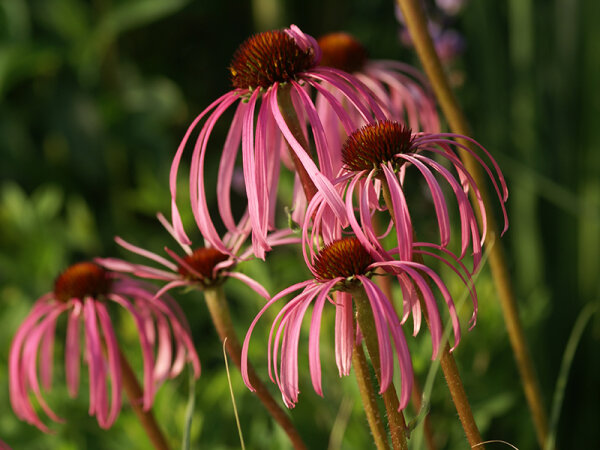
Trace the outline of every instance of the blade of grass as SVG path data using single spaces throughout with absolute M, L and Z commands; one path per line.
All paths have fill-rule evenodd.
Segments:
M 242 450 L 245 450 L 245 445 L 244 441 L 241 427 L 238 414 L 230 375 L 226 350 L 226 346 L 227 338 L 223 339 L 223 353 L 225 364 L 228 382 L 232 403 L 233 408 L 235 417 Z
M 189 374 L 189 394 L 186 410 L 183 439 L 182 442 L 182 450 L 190 450 L 191 427 L 195 405 L 195 390 L 196 380 L 192 373 L 192 369 L 190 367 Z
M 566 346 L 557 381 L 552 404 L 549 435 L 545 446 L 545 450 L 554 450 L 557 431 L 557 428 L 569 374 L 577 348 L 586 325 L 594 313 L 598 312 L 598 304 L 589 303 L 580 313 L 576 321 Z
M 349 396 L 345 396 L 341 403 L 336 418 L 332 427 L 328 446 L 328 450 L 338 450 L 342 449 L 342 440 L 350 418 L 355 400 Z

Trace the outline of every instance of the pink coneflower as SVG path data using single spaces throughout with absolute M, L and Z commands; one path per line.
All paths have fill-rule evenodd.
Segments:
M 335 165 L 328 140 L 332 133 L 338 134 L 340 127 L 348 134 L 358 127 L 375 119 L 383 120 L 388 117 L 364 84 L 352 75 L 334 68 L 318 66 L 321 56 L 320 48 L 313 38 L 293 25 L 289 29 L 264 32 L 253 36 L 243 43 L 234 54 L 230 67 L 233 89 L 216 100 L 194 120 L 185 135 L 173 160 L 170 178 L 172 201 L 172 223 L 181 242 L 190 244 L 182 225 L 176 201 L 177 176 L 181 159 L 192 131 L 203 121 L 192 155 L 190 178 L 191 205 L 196 222 L 202 234 L 211 246 L 224 253 L 229 251 L 217 233 L 209 212 L 205 194 L 204 162 L 211 133 L 217 121 L 232 105 L 237 105 L 221 154 L 216 189 L 221 220 L 229 232 L 238 232 L 238 226 L 231 208 L 230 192 L 236 159 L 241 145 L 245 185 L 254 254 L 261 259 L 270 246 L 266 239 L 267 231 L 274 229 L 275 202 L 281 162 L 289 164 L 292 159 L 304 186 L 312 185 L 325 193 L 326 200 L 338 216 L 343 216 L 343 203 L 335 192 L 330 180 L 335 174 Z M 311 96 L 311 92 L 321 92 L 337 116 L 337 120 L 322 122 Z M 312 144 L 316 151 L 317 165 L 306 147 Z M 331 90 L 337 92 L 337 97 L 330 95 Z M 338 97 L 345 102 L 343 107 Z
M 461 149 L 471 154 L 479 163 L 488 175 L 496 191 L 504 217 L 504 233 L 508 226 L 505 204 L 508 194 L 504 178 L 496 162 L 484 148 L 471 138 L 455 134 L 441 133 L 436 134 L 422 133 L 413 134 L 409 128 L 397 122 L 383 121 L 367 125 L 354 132 L 345 143 L 342 152 L 344 167 L 348 174 L 341 179 L 347 184 L 346 204 L 351 226 L 358 236 L 365 236 L 360 242 L 373 252 L 379 251 L 370 217 L 372 209 L 379 208 L 379 200 L 385 184 L 389 190 L 389 199 L 393 207 L 393 215 L 398 242 L 400 260 L 412 260 L 413 229 L 409 209 L 409 203 L 405 197 L 403 190 L 408 169 L 414 167 L 425 180 L 433 201 L 438 223 L 441 248 L 449 245 L 451 230 L 447 202 L 434 172 L 446 181 L 456 198 L 460 217 L 461 258 L 465 256 L 470 243 L 472 248 L 474 272 L 481 261 L 481 248 L 486 232 L 486 211 L 480 195 L 479 188 L 454 151 Z M 467 196 L 470 190 L 474 191 L 483 221 L 481 233 L 478 225 L 473 208 Z M 354 217 L 354 193 L 358 186 L 359 191 L 358 200 L 362 228 Z M 426 154 L 436 155 L 448 163 L 451 169 Z M 493 170 L 479 156 L 479 152 L 483 153 L 491 163 Z M 479 151 L 473 150 L 457 140 L 467 141 Z
M 343 32 L 335 32 L 322 36 L 317 40 L 322 51 L 321 65 L 332 67 L 351 73 L 367 86 L 388 114 L 389 119 L 407 123 L 413 130 L 435 133 L 440 132 L 440 125 L 433 95 L 424 76 L 415 68 L 402 62 L 390 60 L 369 60 L 366 48 L 350 34 Z M 320 111 L 325 122 L 332 111 L 327 104 Z M 340 144 L 331 146 L 336 149 L 342 148 Z M 337 97 L 336 92 L 331 93 Z
M 151 408 L 156 390 L 167 378 L 176 376 L 182 371 L 186 361 L 191 362 L 196 378 L 200 373 L 200 363 L 193 345 L 188 324 L 176 302 L 168 296 L 156 298 L 156 289 L 149 285 L 106 270 L 93 263 L 83 262 L 71 266 L 56 279 L 54 291 L 41 297 L 19 328 L 12 342 L 9 361 L 10 400 L 14 411 L 19 418 L 47 432 L 48 428 L 39 418 L 29 397 L 31 391 L 39 405 L 49 418 L 55 421 L 62 421 L 47 404 L 42 395 L 42 389 L 50 389 L 52 381 L 53 349 L 58 318 L 64 313 L 68 314 L 65 353 L 66 384 L 71 397 L 78 393 L 81 355 L 80 343 L 81 323 L 85 338 L 83 355 L 89 370 L 90 400 L 89 414 L 95 415 L 101 428 L 111 427 L 120 412 L 122 391 L 121 354 L 108 308 L 109 302 L 120 305 L 132 315 L 138 332 L 144 363 L 144 382 L 143 409 Z M 107 390 L 110 383 L 110 398 Z
M 455 345 L 461 337 L 458 320 L 451 296 L 440 277 L 429 267 L 415 262 L 398 260 L 377 261 L 355 236 L 331 241 L 307 263 L 315 278 L 294 285 L 281 291 L 266 304 L 253 321 L 247 333 L 242 350 L 242 375 L 247 386 L 252 389 L 246 370 L 249 340 L 257 322 L 267 309 L 290 293 L 302 289 L 301 293 L 289 301 L 275 318 L 269 336 L 268 363 L 271 380 L 277 384 L 288 407 L 293 407 L 298 399 L 298 349 L 301 324 L 310 305 L 314 302 L 309 337 L 309 366 L 313 387 L 318 394 L 322 396 L 319 344 L 322 311 L 327 300 L 336 307 L 335 343 L 336 361 L 341 376 L 349 373 L 355 334 L 353 307 L 353 298 L 359 290 L 364 289 L 373 313 L 379 348 L 381 369 L 380 393 L 387 389 L 392 378 L 394 367 L 394 354 L 392 343 L 395 348 L 402 378 L 400 398 L 400 408 L 406 407 L 409 399 L 413 380 L 412 365 L 401 322 L 391 302 L 371 279 L 376 269 L 380 267 L 404 280 L 403 289 L 414 282 L 421 293 L 430 319 L 433 350 L 433 356 L 437 354 L 441 338 L 441 322 L 434 295 L 426 280 L 428 278 L 438 287 L 449 307 L 455 331 Z M 335 297 L 330 296 L 336 290 Z
M 201 290 L 219 285 L 228 278 L 233 278 L 243 282 L 264 298 L 269 298 L 269 294 L 259 283 L 242 273 L 233 270 L 235 265 L 239 262 L 248 259 L 252 253 L 252 248 L 241 249 L 249 233 L 248 227 L 242 224 L 242 228 L 246 230 L 239 233 L 228 233 L 222 241 L 228 253 L 223 253 L 215 248 L 202 246 L 194 248 L 180 240 L 178 235 L 162 214 L 158 214 L 159 221 L 173 237 L 184 252 L 183 257 L 165 246 L 165 250 L 171 260 L 150 251 L 134 245 L 116 236 L 115 241 L 124 248 L 160 264 L 163 268 L 158 268 L 141 264 L 136 264 L 115 258 L 97 258 L 96 262 L 109 270 L 128 273 L 143 278 L 167 281 L 166 285 L 156 293 L 157 297 L 173 288 L 188 286 L 201 288 Z M 291 230 L 280 230 L 269 234 L 266 239 L 270 246 L 274 246 L 299 242 L 298 238 L 290 236 Z

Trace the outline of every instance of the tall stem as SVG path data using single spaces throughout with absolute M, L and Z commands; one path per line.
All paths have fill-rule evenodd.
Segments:
M 453 356 L 450 352 L 450 347 L 446 341 L 441 354 L 441 363 L 443 372 L 453 401 L 457 410 L 464 431 L 468 441 L 471 446 L 477 445 L 479 448 L 483 449 L 481 436 L 472 413 L 472 411 L 455 361 Z M 388 184 L 384 179 L 382 182 L 382 189 L 384 200 L 392 218 L 395 217 Z M 429 327 L 429 320 L 427 312 L 427 308 L 423 305 L 422 309 L 427 323 Z M 415 253 L 414 258 L 416 262 L 424 263 L 421 255 Z M 424 303 L 422 296 L 419 293 L 419 299 L 422 304 Z
M 543 448 L 548 434 L 547 415 L 542 398 L 537 377 L 528 348 L 519 315 L 503 249 L 499 242 L 494 242 L 499 234 L 499 229 L 493 214 L 488 214 L 488 244 L 495 244 L 490 246 L 489 260 L 492 274 L 497 290 L 510 340 L 524 388 L 527 401 L 532 414 L 539 443 Z M 428 31 L 425 16 L 419 0 L 397 0 L 401 9 L 419 57 L 450 127 L 454 133 L 466 135 L 470 133 L 467 121 L 450 86 Z M 465 151 L 461 151 L 460 156 L 468 170 L 479 187 L 487 212 L 491 204 L 480 167 L 472 156 Z
M 372 433 L 374 441 L 378 450 L 389 450 L 389 446 L 387 434 L 376 402 L 376 393 L 373 387 L 367 361 L 362 345 L 359 343 L 354 346 L 352 357 L 352 364 L 354 368 L 355 374 L 368 423 Z
M 241 346 L 232 322 L 224 292 L 222 286 L 217 286 L 204 290 L 204 295 L 213 323 L 222 342 L 227 338 L 226 348 L 227 352 L 238 368 L 241 368 Z M 248 375 L 257 396 L 274 419 L 282 428 L 287 434 L 295 449 L 306 449 L 305 445 L 296 429 L 287 415 L 275 401 L 266 387 L 258 377 L 252 365 L 248 362 Z
M 369 301 L 363 288 L 353 290 L 352 294 L 357 310 L 357 320 L 365 341 L 377 379 L 381 384 L 381 371 L 378 341 L 373 315 Z M 407 429 L 403 414 L 399 409 L 399 403 L 393 382 L 389 382 L 391 383 L 383 394 L 383 398 L 388 418 L 393 447 L 395 449 L 407 450 Z
M 123 353 L 119 349 L 119 354 L 121 366 L 121 372 L 123 387 L 128 398 L 131 406 L 151 442 L 155 449 L 160 450 L 168 450 L 169 448 L 164 435 L 160 429 L 153 414 L 151 409 L 146 412 L 142 407 L 142 403 L 143 391 L 132 369 Z

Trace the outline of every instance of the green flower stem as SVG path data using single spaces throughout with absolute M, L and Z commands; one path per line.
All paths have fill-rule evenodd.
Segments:
M 139 421 L 146 433 L 150 441 L 156 450 L 168 450 L 169 448 L 165 437 L 158 425 L 151 409 L 146 411 L 142 407 L 142 403 L 143 391 L 132 369 L 123 353 L 119 349 L 119 355 L 121 367 L 121 372 L 123 387 L 128 398 L 129 402 Z
M 295 138 L 305 150 L 308 155 L 311 154 L 309 145 L 303 132 L 291 98 L 290 90 L 292 86 L 288 83 L 279 86 L 277 94 L 277 99 L 279 107 L 283 117 L 291 132 Z M 308 202 L 311 200 L 317 191 L 316 187 L 296 154 L 288 145 L 289 153 L 301 182 Z
M 241 368 L 241 346 L 232 322 L 224 292 L 223 287 L 220 285 L 203 290 L 204 295 L 213 323 L 222 342 L 227 338 L 226 347 L 227 352 L 238 368 Z M 286 433 L 295 449 L 307 449 L 298 432 L 287 415 L 275 401 L 266 387 L 258 377 L 252 365 L 248 362 L 248 373 L 250 381 L 255 389 L 255 393 L 273 418 L 282 428 Z
M 357 320 L 366 344 L 377 379 L 381 383 L 381 371 L 378 341 L 373 315 L 369 301 L 363 288 L 362 287 L 351 292 L 357 309 Z M 403 414 L 399 409 L 399 403 L 393 382 L 391 382 L 387 389 L 383 394 L 383 398 L 388 418 L 392 442 L 394 450 L 408 450 L 407 437 L 407 429 Z
M 483 448 L 481 436 L 473 416 L 471 408 L 455 361 L 453 356 L 450 352 L 450 347 L 446 341 L 441 352 L 441 366 L 453 401 L 457 411 L 468 441 L 471 446 L 478 445 L 478 448 Z M 384 200 L 392 218 L 394 218 L 393 207 L 387 182 L 383 178 L 382 183 L 382 188 Z M 419 299 L 422 304 L 422 310 L 428 326 L 429 326 L 429 320 L 427 312 L 421 293 L 419 291 Z M 414 261 L 423 264 L 422 255 L 414 254 Z
M 540 390 L 539 383 L 528 348 L 518 310 L 503 248 L 497 240 L 499 229 L 493 214 L 488 214 L 488 230 L 489 260 L 492 274 L 497 290 L 511 344 L 522 381 L 527 401 L 532 414 L 539 444 L 543 448 L 548 435 L 548 421 Z M 451 130 L 455 133 L 465 135 L 469 134 L 468 123 L 452 91 L 427 29 L 425 15 L 418 0 L 396 0 L 401 8 L 417 52 Z M 460 156 L 467 169 L 478 185 L 485 205 L 488 211 L 491 204 L 480 167 L 471 155 L 461 150 Z M 478 216 L 480 210 L 476 209 Z
M 357 381 L 367 420 L 373 436 L 376 446 L 378 450 L 389 450 L 388 438 L 385 429 L 376 400 L 376 393 L 373 387 L 368 365 L 362 344 L 358 344 L 354 346 L 352 357 L 352 363 Z

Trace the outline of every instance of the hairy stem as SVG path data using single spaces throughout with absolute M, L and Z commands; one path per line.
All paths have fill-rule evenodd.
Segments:
M 357 320 L 365 341 L 377 379 L 381 384 L 381 371 L 378 341 L 373 315 L 369 301 L 363 288 L 353 290 L 352 294 L 357 310 Z M 407 429 L 403 414 L 399 409 L 399 403 L 393 382 L 389 382 L 391 383 L 383 394 L 383 398 L 388 418 L 393 447 L 396 450 L 400 449 L 403 450 L 408 450 L 407 437 Z
M 224 292 L 222 286 L 217 286 L 204 290 L 204 295 L 213 323 L 222 342 L 227 338 L 226 347 L 227 352 L 238 368 L 241 368 L 241 346 L 232 322 Z M 287 434 L 295 449 L 307 449 L 298 432 L 287 415 L 283 410 L 275 401 L 266 387 L 258 377 L 252 365 L 248 362 L 248 372 L 249 378 L 253 386 L 256 390 L 255 393 L 273 418 L 282 428 Z
M 495 244 L 490 246 L 489 260 L 492 274 L 497 290 L 510 340 L 524 388 L 527 401 L 532 414 L 539 444 L 543 448 L 548 434 L 548 421 L 540 390 L 539 383 L 526 341 L 516 302 L 503 248 L 499 242 L 494 242 L 499 234 L 499 229 L 493 214 L 488 214 L 488 244 Z M 424 12 L 418 0 L 397 0 L 401 9 L 419 57 L 450 127 L 454 133 L 465 135 L 469 134 L 468 123 L 454 95 L 435 49 L 427 28 Z M 474 158 L 465 151 L 461 151 L 460 156 L 467 169 L 479 187 L 487 211 L 490 211 L 489 195 L 485 186 L 482 171 Z
M 158 450 L 168 450 L 169 448 L 165 437 L 158 425 L 151 409 L 146 411 L 142 407 L 142 402 L 143 392 L 134 372 L 123 353 L 119 350 L 119 354 L 123 387 L 131 405 L 131 406 L 154 448 Z
M 389 450 L 389 446 L 387 434 L 376 402 L 376 393 L 374 389 L 369 371 L 368 364 L 363 348 L 361 344 L 356 344 L 353 350 L 352 359 L 352 363 L 359 388 L 360 393 L 368 423 L 372 433 L 374 441 L 378 450 Z

